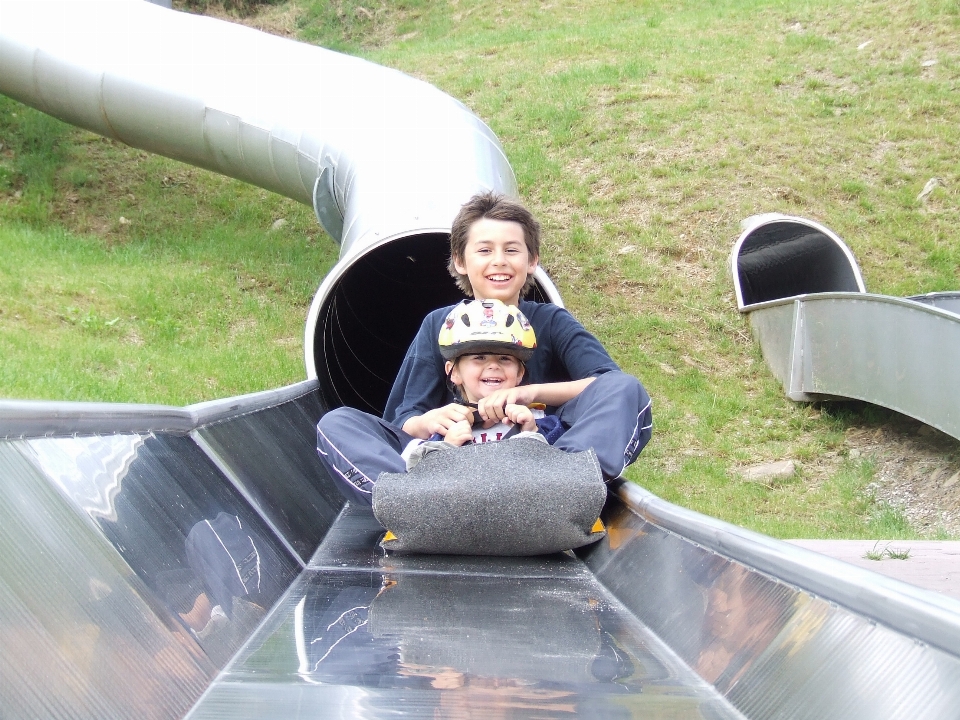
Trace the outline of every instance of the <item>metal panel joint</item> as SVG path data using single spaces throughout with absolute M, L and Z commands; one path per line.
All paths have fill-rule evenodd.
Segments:
M 336 200 L 334 185 L 334 178 L 335 168 L 331 165 L 324 163 L 314 184 L 313 195 L 313 206 L 317 219 L 323 228 L 339 245 L 342 241 L 343 231 L 343 213 Z

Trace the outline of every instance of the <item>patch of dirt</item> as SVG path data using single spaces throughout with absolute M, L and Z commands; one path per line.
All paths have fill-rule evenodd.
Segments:
M 850 458 L 863 457 L 872 460 L 876 467 L 875 481 L 867 487 L 878 500 L 902 512 L 913 527 L 922 534 L 936 535 L 942 531 L 954 536 L 960 535 L 960 441 L 922 423 L 903 416 L 891 414 L 891 418 L 881 424 L 867 424 L 848 428 L 845 441 Z
M 239 336 L 244 335 L 252 331 L 257 327 L 257 323 L 256 319 L 251 317 L 252 318 L 244 318 L 234 322 L 230 326 L 228 330 L 228 337 L 231 342 L 235 341 Z
M 219 19 L 240 24 L 275 35 L 290 38 L 296 38 L 300 13 L 300 9 L 291 4 L 273 5 L 262 5 L 256 6 L 251 13 L 241 13 L 231 9 L 222 2 L 218 3 L 210 2 L 204 9 L 202 14 Z M 184 3 L 179 1 L 174 3 L 175 9 L 196 12 L 196 10 L 186 8 Z
M 76 129 L 77 144 L 66 166 L 57 172 L 56 191 L 51 203 L 52 217 L 74 232 L 99 236 L 112 245 L 127 240 L 131 226 L 140 220 L 140 205 L 137 196 L 146 184 L 153 184 L 155 180 L 147 166 L 152 156 L 147 152 L 126 146 L 119 142 Z M 181 172 L 185 178 L 199 171 L 193 168 L 184 168 Z

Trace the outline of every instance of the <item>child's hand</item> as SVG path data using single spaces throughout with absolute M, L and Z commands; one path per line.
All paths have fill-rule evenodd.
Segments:
M 508 405 L 526 405 L 536 400 L 530 393 L 530 386 L 519 386 L 514 388 L 496 391 L 478 402 L 478 413 L 485 422 L 486 428 L 508 417 L 506 411 Z
M 464 420 L 454 424 L 447 432 L 444 438 L 446 443 L 456 446 L 461 446 L 473 440 L 472 427 L 470 423 Z
M 508 404 L 505 408 L 506 417 L 515 424 L 520 426 L 521 431 L 537 431 L 537 426 L 532 412 L 526 405 L 512 404 Z
M 456 424 L 462 421 L 472 424 L 474 420 L 473 411 L 468 407 L 455 403 L 451 403 L 443 407 L 428 411 L 422 415 L 409 418 L 404 424 L 402 429 L 410 435 L 422 439 L 428 439 L 431 435 L 438 434 L 445 437 L 451 428 Z

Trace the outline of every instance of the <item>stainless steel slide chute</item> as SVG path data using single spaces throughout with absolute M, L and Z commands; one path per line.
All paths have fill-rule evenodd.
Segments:
M 768 365 L 792 400 L 857 399 L 885 407 L 915 418 L 960 440 L 960 384 L 957 380 L 955 358 L 960 357 L 960 293 L 946 292 L 901 298 L 866 293 L 853 253 L 835 234 L 812 220 L 770 214 L 746 221 L 747 228 L 734 246 L 732 265 L 738 307 L 747 313 Z
M 368 511 L 345 504 L 315 458 L 314 418 L 324 410 L 315 380 L 287 388 L 183 408 L 66 403 L 0 403 L 0 679 L 0 697 L 5 717 L 251 719 L 436 717 L 739 718 L 941 719 L 960 715 L 960 603 L 668 504 L 631 484 L 615 487 L 603 515 L 608 537 L 577 552 L 530 558 L 386 555 L 377 543 L 383 533 Z

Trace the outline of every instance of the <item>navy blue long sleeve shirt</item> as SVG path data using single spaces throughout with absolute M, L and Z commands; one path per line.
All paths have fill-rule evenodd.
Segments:
M 521 301 L 518 307 L 534 328 L 538 345 L 527 364 L 523 384 L 562 382 L 594 377 L 619 368 L 598 340 L 564 309 L 552 304 Z M 441 326 L 453 305 L 433 311 L 427 315 L 408 350 L 388 398 L 383 419 L 400 427 L 410 418 L 443 406 L 455 400 L 445 381 L 444 360 L 439 350 L 438 339 Z

